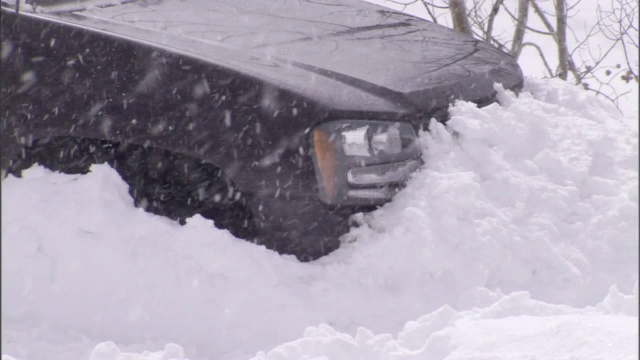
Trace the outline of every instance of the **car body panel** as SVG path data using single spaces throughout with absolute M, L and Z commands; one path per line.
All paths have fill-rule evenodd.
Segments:
M 3 134 L 21 142 L 35 138 L 71 134 L 77 136 L 135 143 L 197 156 L 222 168 L 244 188 L 257 191 L 261 172 L 275 178 L 261 160 L 283 147 L 297 151 L 296 143 L 302 141 L 301 132 L 325 113 L 303 98 L 284 93 L 272 85 L 195 59 L 187 58 L 98 32 L 75 31 L 62 23 L 45 21 L 41 18 L 21 15 L 14 22 L 4 20 L 3 36 L 10 38 L 41 38 L 43 46 L 18 40 L 20 56 L 4 66 L 3 82 L 10 85 L 2 88 L 7 92 L 3 102 Z M 297 113 L 310 122 L 306 123 L 297 122 L 291 115 L 298 108 Z M 264 98 L 279 99 L 267 105 Z M 274 191 L 269 183 L 263 187 Z M 33 87 L 28 86 L 29 81 L 35 82 Z M 235 175 L 242 168 L 243 175 Z M 40 121 L 29 121 L 35 118 L 44 119 Z M 301 171 L 297 166 L 290 171 Z

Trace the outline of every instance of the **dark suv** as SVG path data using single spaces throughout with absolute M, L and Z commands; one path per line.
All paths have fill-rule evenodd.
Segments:
M 347 231 L 349 215 L 387 203 L 422 163 L 417 134 L 433 119 L 446 122 L 448 105 L 460 98 L 482 106 L 495 101 L 494 82 L 516 91 L 523 85 L 522 72 L 513 58 L 492 46 L 433 23 L 357 0 L 234 0 L 32 1 L 21 5 L 11 0 L 3 0 L 1 16 L 1 124 L 3 173 L 16 175 L 36 162 L 64 173 L 87 173 L 92 164 L 109 163 L 127 183 L 136 206 L 182 221 L 198 213 L 235 234 L 283 253 L 294 254 L 301 260 L 313 260 L 339 247 L 339 236 Z

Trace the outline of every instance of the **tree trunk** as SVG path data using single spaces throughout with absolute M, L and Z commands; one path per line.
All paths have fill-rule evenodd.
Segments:
M 449 0 L 449 6 L 452 18 L 454 29 L 460 32 L 473 36 L 471 26 L 468 18 L 466 5 L 464 0 Z
M 557 18 L 556 31 L 559 63 L 558 68 L 558 77 L 564 80 L 567 80 L 568 74 L 568 65 L 567 34 L 567 19 L 566 4 L 565 0 L 556 0 L 556 20 Z
M 511 54 L 513 56 L 517 59 L 519 58 L 523 45 L 523 41 L 528 20 L 528 16 L 529 0 L 518 0 L 518 12 L 516 26 L 512 43 Z

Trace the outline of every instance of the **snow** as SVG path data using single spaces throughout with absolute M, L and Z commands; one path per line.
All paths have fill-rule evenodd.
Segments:
M 528 78 L 519 97 L 498 87 L 500 103 L 480 109 L 461 101 L 451 108 L 452 119 L 446 127 L 437 123 L 420 136 L 425 165 L 390 203 L 372 213 L 355 216 L 360 225 L 344 237 L 341 249 L 315 262 L 303 263 L 238 239 L 197 215 L 184 226 L 134 207 L 125 184 L 108 165 L 94 165 L 88 175 L 64 175 L 35 165 L 20 179 L 11 176 L 2 181 L 2 360 L 15 360 L 328 359 L 638 359 L 638 132 L 612 105 L 579 88 L 560 81 Z

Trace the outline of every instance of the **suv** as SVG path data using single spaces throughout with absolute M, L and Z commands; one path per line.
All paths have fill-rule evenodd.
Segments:
M 20 2 L 3 0 L 1 15 L 1 150 L 3 174 L 17 175 L 35 163 L 66 173 L 87 173 L 92 164 L 109 163 L 128 185 L 136 206 L 181 222 L 198 213 L 238 236 L 308 262 L 336 249 L 353 213 L 372 209 L 390 200 L 422 162 L 417 135 L 433 119 L 446 122 L 448 106 L 455 100 L 473 101 L 480 106 L 495 102 L 494 82 L 517 92 L 524 80 L 515 59 L 492 46 L 430 22 L 357 0 L 105 0 L 81 1 L 49 0 Z

